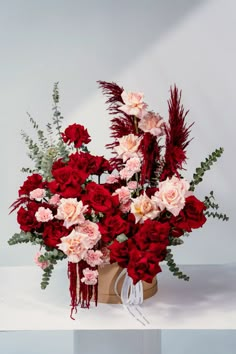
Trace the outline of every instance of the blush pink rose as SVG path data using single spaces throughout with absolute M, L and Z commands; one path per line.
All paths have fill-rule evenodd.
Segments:
M 39 252 L 37 252 L 34 258 L 34 260 L 36 264 L 37 265 L 42 269 L 44 269 L 48 267 L 49 266 L 49 262 L 48 261 L 44 261 L 44 262 L 39 261 L 39 258 L 42 254 Z
M 37 212 L 35 213 L 35 217 L 38 222 L 47 222 L 53 219 L 53 215 L 51 210 L 49 208 L 39 207 Z
M 131 211 L 134 215 L 135 217 L 136 223 L 139 222 L 141 223 L 148 219 L 154 219 L 159 215 L 160 211 L 155 201 L 156 200 L 151 199 L 145 194 L 144 194 L 140 196 L 136 198 L 135 198 L 131 204 Z
M 123 91 L 121 95 L 124 105 L 120 106 L 119 109 L 129 115 L 133 115 L 139 118 L 141 118 L 146 112 L 147 105 L 143 100 L 144 96 L 143 93 L 139 92 L 129 92 Z
M 68 260 L 73 263 L 76 263 L 83 259 L 87 252 L 90 246 L 90 241 L 88 235 L 79 232 L 75 230 L 71 230 L 73 231 L 67 236 L 61 238 L 61 243 L 57 245 L 59 249 L 63 251 L 68 257 Z
M 114 147 L 114 149 L 117 153 L 119 155 L 117 156 L 123 159 L 123 161 L 125 161 L 129 158 L 133 157 L 137 157 L 137 154 L 141 140 L 142 137 L 139 137 L 133 134 L 128 134 L 118 139 L 119 145 Z
M 85 276 L 81 278 L 81 282 L 85 283 L 87 285 L 93 285 L 97 284 L 98 278 L 98 271 L 96 270 L 92 270 L 88 268 L 85 268 L 83 271 L 83 275 Z
M 186 197 L 190 195 L 189 188 L 189 183 L 185 179 L 181 179 L 174 176 L 170 179 L 168 177 L 166 180 L 159 183 L 159 190 L 155 193 L 154 197 L 158 205 L 162 210 L 166 209 L 175 216 L 178 216 L 179 212 L 183 209 L 185 205 L 185 201 Z
M 45 196 L 46 193 L 44 189 L 40 188 L 38 188 L 34 189 L 34 190 L 30 192 L 29 196 L 31 200 L 41 201 Z
M 75 230 L 79 232 L 87 235 L 88 237 L 89 248 L 91 248 L 97 244 L 97 243 L 101 238 L 101 233 L 100 233 L 98 225 L 96 223 L 89 221 L 91 220 L 86 220 L 85 222 L 75 228 Z
M 56 218 L 60 220 L 64 220 L 64 224 L 63 225 L 68 228 L 73 225 L 80 224 L 84 222 L 85 221 L 84 214 L 87 210 L 88 208 L 87 204 L 85 207 L 81 201 L 78 202 L 76 198 L 62 198 L 60 201 L 57 212 Z
M 92 267 L 94 267 L 102 264 L 103 262 L 102 257 L 103 255 L 101 251 L 99 250 L 93 251 L 95 250 L 88 250 L 86 256 L 85 254 L 84 260 Z
M 138 126 L 142 131 L 151 133 L 153 135 L 158 137 L 164 134 L 164 129 L 165 125 L 164 120 L 159 116 L 161 115 L 156 114 L 153 112 L 149 112 L 139 121 Z

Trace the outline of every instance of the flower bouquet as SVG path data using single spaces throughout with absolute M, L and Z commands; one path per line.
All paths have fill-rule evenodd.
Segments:
M 89 308 L 92 299 L 97 305 L 99 272 L 109 264 L 117 263 L 123 270 L 125 291 L 121 295 L 122 301 L 130 304 L 143 302 L 142 280 L 150 284 L 161 270 L 161 262 L 166 262 L 174 276 L 186 280 L 190 280 L 175 264 L 170 246 L 182 245 L 184 237 L 194 230 L 203 226 L 209 216 L 227 220 L 227 216 L 218 212 L 218 208 L 212 191 L 201 201 L 195 196 L 195 188 L 202 180 L 204 174 L 223 153 L 223 148 L 216 149 L 197 169 L 189 183 L 182 175 L 186 158 L 186 149 L 190 141 L 189 137 L 191 125 L 186 124 L 186 113 L 181 103 L 181 92 L 174 86 L 170 91 L 170 98 L 168 102 L 169 118 L 166 122 L 159 114 L 149 110 L 142 93 L 129 93 L 114 83 L 99 81 L 99 86 L 107 97 L 108 110 L 111 115 L 111 136 L 113 140 L 107 147 L 112 153 L 112 157 L 108 160 L 104 157 L 91 154 L 86 145 L 92 140 L 86 128 L 78 123 L 70 125 L 63 131 L 61 126 L 63 118 L 58 108 L 59 98 L 58 84 L 54 85 L 53 96 L 54 105 L 52 122 L 47 124 L 45 132 L 41 130 L 33 118 L 29 116 L 38 138 L 37 143 L 23 131 L 22 135 L 29 149 L 29 156 L 33 162 L 33 168 L 22 168 L 28 176 L 19 190 L 19 198 L 11 205 L 12 211 L 17 209 L 17 219 L 21 232 L 13 235 L 9 241 L 10 245 L 24 242 L 39 245 L 39 250 L 34 259 L 43 271 L 41 287 L 46 289 L 54 267 L 60 260 L 67 259 L 72 314 L 78 305 Z

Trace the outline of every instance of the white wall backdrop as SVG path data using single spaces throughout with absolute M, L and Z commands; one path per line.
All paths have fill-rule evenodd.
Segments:
M 230 222 L 226 223 L 210 220 L 204 229 L 194 232 L 176 252 L 176 261 L 180 263 L 221 263 L 234 261 L 236 241 L 234 233 L 235 226 L 233 213 L 235 194 L 234 186 L 235 170 L 234 158 L 235 148 L 234 132 L 235 128 L 235 78 L 236 44 L 234 37 L 236 26 L 235 15 L 236 5 L 234 0 L 201 1 L 197 0 L 162 1 L 150 0 L 144 2 L 133 0 L 91 2 L 55 0 L 33 1 L 27 0 L 6 2 L 2 0 L 0 4 L 0 46 L 1 50 L 0 83 L 1 102 L 0 106 L 1 136 L 1 184 L 2 188 L 0 208 L 1 216 L 1 229 L 0 264 L 31 264 L 33 251 L 28 245 L 9 248 L 6 241 L 18 229 L 14 215 L 8 216 L 8 206 L 15 200 L 18 188 L 25 177 L 19 171 L 21 167 L 28 164 L 25 147 L 20 135 L 21 128 L 31 132 L 26 112 L 30 112 L 43 127 L 51 117 L 51 95 L 53 83 L 59 80 L 61 93 L 61 107 L 66 119 L 65 124 L 77 121 L 86 125 L 92 137 L 91 150 L 99 154 L 107 153 L 104 148 L 105 143 L 109 141 L 109 120 L 104 103 L 104 98 L 98 90 L 96 80 L 116 81 L 128 90 L 142 90 L 151 109 L 158 110 L 163 114 L 167 113 L 167 101 L 170 85 L 175 83 L 182 89 L 185 107 L 190 109 L 189 122 L 196 121 L 191 133 L 194 138 L 189 149 L 189 159 L 186 176 L 190 178 L 195 167 L 211 152 L 217 147 L 224 146 L 225 150 L 224 156 L 206 177 L 197 190 L 199 197 L 203 196 L 214 188 L 216 196 L 224 211 L 231 216 Z

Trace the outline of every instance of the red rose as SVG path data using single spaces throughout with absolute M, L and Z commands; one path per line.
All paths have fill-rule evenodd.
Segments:
M 137 233 L 132 237 L 132 241 L 140 251 L 147 251 L 154 252 L 157 257 L 163 260 L 166 254 L 166 248 L 169 244 L 169 233 L 170 227 L 168 223 L 162 223 L 148 219 L 141 225 Z
M 44 229 L 42 235 L 44 242 L 47 246 L 55 248 L 60 242 L 61 244 L 61 237 L 68 236 L 72 230 L 72 228 L 67 229 L 67 228 L 63 226 L 63 221 L 56 220 L 52 220 L 44 225 Z
M 36 213 L 40 205 L 40 204 L 33 202 L 29 202 L 26 209 L 23 207 L 20 208 L 17 213 L 17 222 L 19 223 L 21 230 L 25 231 L 26 232 L 32 232 L 39 229 L 41 225 L 41 222 L 38 222 L 35 217 L 35 213 Z
M 182 209 L 177 217 L 173 216 L 172 216 L 170 220 L 171 229 L 170 234 L 173 237 L 178 237 L 182 236 L 185 232 L 191 232 L 191 228 L 188 222 L 188 220 L 186 216 L 183 211 Z
M 127 241 L 123 242 L 120 242 L 116 240 L 114 240 L 114 242 L 108 248 L 110 251 L 110 262 L 112 263 L 117 262 L 121 267 L 126 268 L 128 264 L 129 258 L 129 254 L 128 243 Z
M 130 258 L 127 269 L 128 274 L 133 280 L 134 284 L 141 280 L 151 283 L 153 279 L 153 278 L 157 273 L 161 272 L 161 269 L 159 265 L 159 260 L 158 259 L 153 253 L 149 252 L 140 251 L 136 249 L 132 249 L 130 253 Z
M 204 214 L 204 210 L 206 210 L 206 208 L 205 204 L 192 195 L 187 198 L 186 199 L 185 208 L 184 206 L 183 212 L 186 217 L 186 220 L 189 226 L 189 227 L 194 229 L 197 228 L 202 227 L 205 222 L 206 222 L 206 218 Z
M 129 223 L 127 223 L 119 214 L 117 215 L 109 215 L 104 219 L 103 219 L 101 224 L 99 225 L 99 229 L 101 233 L 102 237 L 102 240 L 106 243 L 108 243 L 112 241 L 117 236 L 122 233 L 126 234 L 127 235 L 129 231 Z
M 112 213 L 115 206 L 116 207 L 117 207 L 116 203 L 119 203 L 117 196 L 112 196 L 108 190 L 101 185 L 98 184 L 94 182 L 91 182 L 87 184 L 86 189 L 86 193 L 82 198 L 84 204 L 88 204 L 89 205 L 97 212 L 108 213 Z
M 29 195 L 29 193 L 35 189 L 40 188 L 44 188 L 45 184 L 46 183 L 42 181 L 42 176 L 38 174 L 32 174 L 32 175 L 27 177 L 27 179 L 20 188 L 19 192 L 19 196 L 25 195 Z
M 79 148 L 83 145 L 81 144 L 88 144 L 91 140 L 87 130 L 84 126 L 74 123 L 76 124 L 71 125 L 66 128 L 64 133 L 62 133 L 62 137 L 64 142 L 69 144 L 74 143 L 75 148 Z

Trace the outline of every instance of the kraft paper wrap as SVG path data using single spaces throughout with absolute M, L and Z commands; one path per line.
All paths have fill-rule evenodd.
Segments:
M 103 267 L 99 267 L 98 294 L 98 302 L 103 303 L 120 304 L 121 302 L 120 297 L 117 296 L 114 290 L 115 281 L 123 268 L 119 267 L 117 263 L 114 263 L 110 265 L 106 265 Z M 143 296 L 145 300 L 155 295 L 158 289 L 157 285 L 157 281 L 156 276 L 152 283 L 147 283 L 143 281 L 143 288 L 144 292 Z M 122 277 L 118 284 L 118 293 L 120 294 L 123 281 L 124 277 Z

